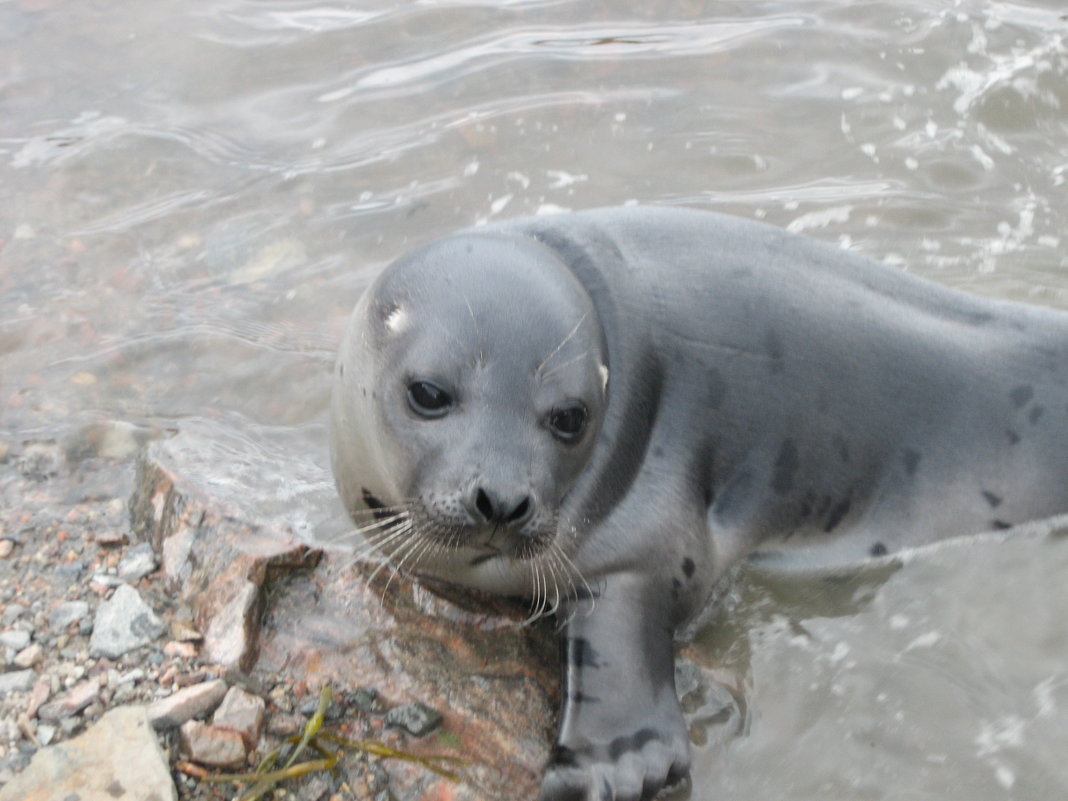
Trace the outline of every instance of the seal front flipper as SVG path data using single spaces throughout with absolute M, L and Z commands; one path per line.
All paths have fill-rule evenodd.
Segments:
M 645 801 L 653 798 L 660 789 L 685 777 L 689 770 L 689 746 L 687 733 L 674 686 L 673 617 L 669 588 L 658 587 L 645 575 L 611 575 L 601 580 L 601 597 L 580 601 L 563 613 L 572 615 L 562 635 L 562 705 L 558 738 L 548 764 L 540 801 Z

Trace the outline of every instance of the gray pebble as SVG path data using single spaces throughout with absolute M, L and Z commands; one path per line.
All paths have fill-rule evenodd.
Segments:
M 151 609 L 141 598 L 137 591 L 127 584 L 117 588 L 111 598 L 102 604 L 97 612 L 90 642 L 91 655 L 117 658 L 134 649 L 152 642 L 166 631 L 164 625 Z
M 115 575 L 111 575 L 104 572 L 96 572 L 92 577 L 91 582 L 102 587 L 117 587 L 126 582 L 122 579 Z
M 156 569 L 158 561 L 150 543 L 141 543 L 128 549 L 118 565 L 117 572 L 119 577 L 133 584 Z
M 63 631 L 71 624 L 80 620 L 89 614 L 89 606 L 87 602 L 75 600 L 62 603 L 48 615 L 49 626 L 54 630 Z
M 83 563 L 79 561 L 74 561 L 69 563 L 62 563 L 54 568 L 54 574 L 61 577 L 72 580 L 77 580 L 81 575 L 84 569 Z
M 50 724 L 40 723 L 37 728 L 37 736 L 42 745 L 48 746 L 54 739 L 56 731 L 56 727 Z
M 385 716 L 385 722 L 387 726 L 399 727 L 417 737 L 421 737 L 429 733 L 442 724 L 442 715 L 435 710 L 419 702 L 414 702 L 390 709 Z
M 11 692 L 24 692 L 31 689 L 36 680 L 37 676 L 34 670 L 30 669 L 14 671 L 0 674 L 0 696 L 5 695 Z
M 16 603 L 7 605 L 0 620 L 5 627 L 11 625 L 27 611 L 26 607 Z
M 13 630 L 0 633 L 0 646 L 12 649 L 17 652 L 28 646 L 31 638 L 28 631 Z

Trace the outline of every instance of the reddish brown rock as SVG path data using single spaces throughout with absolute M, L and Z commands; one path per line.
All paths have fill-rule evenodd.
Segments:
M 197 481 L 200 471 L 183 472 L 183 460 L 200 445 L 200 453 L 213 452 L 207 442 L 190 443 L 180 437 L 151 444 L 139 460 L 136 485 L 130 504 L 134 531 L 139 538 L 149 541 L 160 555 L 167 584 L 192 608 L 197 629 L 204 633 L 202 657 L 217 664 L 248 670 L 255 659 L 264 584 L 269 574 L 315 565 L 320 552 L 297 540 L 287 529 L 272 521 L 260 523 L 248 509 L 230 508 L 211 496 Z
M 194 762 L 211 767 L 228 768 L 239 768 L 244 765 L 247 754 L 241 734 L 232 730 L 192 720 L 182 724 L 179 730 L 179 747 L 182 753 Z

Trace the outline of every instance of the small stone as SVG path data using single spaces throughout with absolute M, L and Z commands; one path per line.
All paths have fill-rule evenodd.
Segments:
M 48 746 L 55 739 L 56 727 L 49 724 L 42 723 L 37 728 L 37 737 L 42 746 Z
M 17 461 L 17 468 L 24 478 L 36 481 L 43 481 L 58 474 L 63 458 L 60 449 L 53 442 L 28 445 Z
M 31 637 L 30 632 L 19 630 L 13 630 L 0 633 L 0 646 L 11 649 L 17 652 L 22 650 L 29 644 Z
M 150 643 L 164 632 L 165 627 L 149 606 L 143 601 L 137 591 L 127 584 L 117 588 L 111 598 L 102 604 L 97 612 L 90 644 L 91 655 L 117 658 L 134 649 Z
M 261 698 L 236 687 L 231 687 L 212 717 L 212 724 L 239 731 L 248 750 L 254 750 L 262 734 L 265 712 L 265 701 Z
M 75 685 L 68 694 L 49 703 L 42 705 L 37 712 L 37 717 L 41 720 L 51 722 L 57 722 L 73 716 L 98 700 L 100 689 L 99 684 L 95 678 Z
M 145 671 L 140 668 L 135 668 L 125 673 L 120 675 L 115 683 L 119 685 L 129 683 L 134 684 L 143 680 L 145 676 Z
M 390 709 L 385 716 L 385 722 L 387 726 L 398 727 L 417 737 L 421 737 L 429 733 L 441 725 L 443 719 L 441 714 L 435 710 L 419 702 L 414 702 Z
M 76 600 L 63 603 L 51 611 L 48 618 L 49 626 L 54 630 L 63 631 L 71 624 L 79 621 L 89 613 L 89 604 L 84 601 Z
M 0 696 L 13 692 L 24 692 L 30 690 L 36 680 L 37 676 L 35 672 L 31 669 L 26 669 L 18 671 L 8 672 L 0 674 Z
M 247 753 L 241 734 L 235 731 L 193 720 L 183 723 L 179 730 L 179 749 L 192 761 L 208 766 L 224 768 L 238 768 L 244 765 Z
M 185 621 L 180 620 L 176 620 L 171 623 L 171 636 L 176 640 L 182 642 L 199 642 L 203 640 L 203 635 L 191 624 Z
M 29 717 L 34 717 L 41 706 L 47 701 L 51 694 L 51 684 L 46 678 L 35 682 L 31 691 L 29 700 L 27 704 L 26 713 Z
M 221 702 L 227 692 L 227 685 L 223 680 L 217 679 L 186 688 L 153 703 L 148 708 L 148 719 L 155 730 L 164 730 L 179 726 L 197 716 L 209 712 Z
M 117 587 L 127 582 L 117 576 L 108 574 L 103 572 L 96 572 L 90 580 L 92 584 L 102 588 L 108 589 Z
M 17 667 L 22 668 L 31 668 L 42 660 L 43 652 L 39 644 L 35 643 L 28 646 L 17 653 L 13 660 L 13 664 Z
M 28 767 L 0 790 L 0 801 L 59 800 L 70 798 L 91 799 L 118 799 L 122 801 L 176 801 L 177 797 L 166 759 L 147 721 L 143 707 L 126 706 L 114 709 L 107 713 L 83 736 L 38 750 Z M 75 717 L 60 723 L 60 729 L 73 731 L 82 722 Z M 38 738 L 43 744 L 46 725 L 38 727 Z M 57 729 L 50 727 L 53 739 Z
M 130 582 L 135 583 L 145 576 L 153 572 L 158 567 L 158 561 L 150 543 L 141 543 L 129 549 L 118 564 L 117 571 L 119 577 Z
M 72 561 L 72 562 L 60 564 L 54 568 L 55 574 L 74 582 L 80 577 L 84 569 L 83 563 L 79 561 Z
M 15 603 L 8 604 L 0 618 L 0 623 L 5 626 L 10 626 L 27 612 L 27 608 L 20 604 Z
M 7 559 L 12 553 L 14 551 L 15 545 L 14 541 L 7 539 L 0 539 L 0 559 Z
M 196 656 L 196 648 L 192 643 L 186 642 L 169 641 L 165 644 L 163 649 L 164 655 L 170 658 L 190 659 Z
M 381 710 L 381 704 L 379 700 L 378 692 L 374 688 L 360 687 L 345 696 L 346 700 L 352 705 L 362 712 L 367 713 L 377 712 Z
M 287 737 L 295 734 L 301 731 L 304 727 L 306 720 L 303 716 L 293 713 L 273 713 L 267 722 L 267 729 L 270 734 L 281 737 Z
M 95 531 L 91 536 L 92 540 L 96 543 L 103 546 L 117 546 L 125 543 L 127 538 L 126 533 L 117 529 L 107 529 L 102 531 Z

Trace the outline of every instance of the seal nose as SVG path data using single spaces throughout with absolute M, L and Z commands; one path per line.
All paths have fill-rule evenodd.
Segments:
M 474 489 L 468 508 L 474 518 L 478 521 L 498 525 L 507 525 L 518 528 L 527 522 L 533 514 L 534 505 L 530 496 L 525 494 L 507 497 L 489 488 L 478 486 Z

